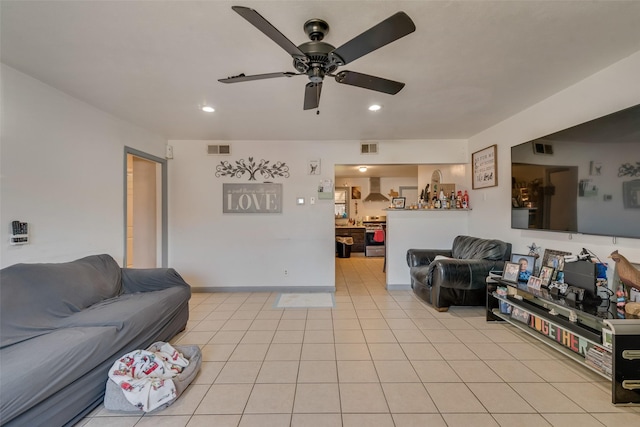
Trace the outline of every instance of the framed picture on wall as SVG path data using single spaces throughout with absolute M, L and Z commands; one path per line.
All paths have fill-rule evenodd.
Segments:
M 359 186 L 355 186 L 351 187 L 351 199 L 356 200 L 357 200 L 361 199 L 361 187 Z
M 472 154 L 472 189 L 478 189 L 496 186 L 498 185 L 497 170 L 497 146 L 495 144 Z
M 308 174 L 311 175 L 320 175 L 321 173 L 321 163 L 320 159 L 314 159 L 308 161 Z

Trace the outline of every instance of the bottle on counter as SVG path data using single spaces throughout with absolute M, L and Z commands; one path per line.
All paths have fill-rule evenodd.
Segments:
M 456 207 L 456 200 L 454 191 L 451 191 L 450 200 L 450 205 L 451 209 L 455 209 Z
M 469 196 L 467 190 L 464 191 L 462 206 L 463 204 L 463 208 L 468 209 L 470 208 Z
M 440 204 L 440 208 L 442 209 L 446 208 L 447 197 L 445 195 L 443 191 L 444 190 L 440 190 L 439 196 Z

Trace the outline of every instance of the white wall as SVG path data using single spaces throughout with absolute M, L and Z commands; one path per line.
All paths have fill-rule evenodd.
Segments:
M 469 232 L 479 237 L 495 237 L 512 243 L 514 252 L 527 253 L 527 246 L 534 242 L 542 248 L 569 251 L 577 254 L 584 247 L 591 250 L 604 260 L 616 248 L 631 261 L 640 262 L 640 239 L 618 238 L 615 243 L 610 237 L 510 229 L 510 204 L 511 194 L 510 147 L 640 103 L 640 86 L 637 79 L 640 74 L 640 52 L 619 62 L 471 138 L 469 142 L 469 151 L 474 152 L 493 144 L 498 144 L 498 178 L 499 186 L 470 192 L 473 210 L 470 214 Z M 611 279 L 612 269 L 608 270 Z
M 1 156 L 0 263 L 3 267 L 20 262 L 52 262 L 67 261 L 91 254 L 109 253 L 121 264 L 124 253 L 124 214 L 123 210 L 124 184 L 124 145 L 162 157 L 166 141 L 159 136 L 127 123 L 50 87 L 12 68 L 1 65 Z M 23 246 L 9 246 L 9 226 L 12 220 L 28 221 L 31 243 Z
M 335 286 L 335 244 L 333 200 L 318 200 L 314 206 L 310 204 L 310 197 L 316 197 L 319 179 L 334 179 L 334 164 L 357 164 L 362 162 L 359 141 L 231 141 L 231 156 L 207 156 L 206 145 L 220 143 L 215 141 L 169 141 L 174 148 L 174 159 L 169 161 L 169 189 L 170 207 L 169 217 L 170 241 L 169 264 L 177 269 L 191 285 L 197 288 L 237 288 L 312 287 L 321 288 Z M 290 178 L 274 178 L 274 182 L 283 184 L 284 204 L 282 214 L 222 214 L 222 184 L 248 182 L 248 178 L 215 177 L 216 166 L 223 160 L 234 162 L 251 156 L 258 160 L 283 161 L 290 167 Z M 380 154 L 374 159 L 370 155 L 366 157 L 366 164 L 413 164 L 420 158 L 439 163 L 463 163 L 468 161 L 467 142 L 462 140 L 444 141 L 379 141 Z M 321 175 L 307 175 L 307 162 L 312 159 L 321 159 Z M 302 206 L 295 205 L 295 197 L 305 197 L 307 203 Z M 367 193 L 368 186 L 362 189 L 363 198 Z M 382 182 L 383 193 L 389 191 Z

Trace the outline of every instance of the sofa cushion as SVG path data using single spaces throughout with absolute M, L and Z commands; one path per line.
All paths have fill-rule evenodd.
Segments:
M 507 243 L 494 239 L 486 239 L 468 236 L 456 236 L 452 246 L 452 254 L 453 258 L 462 259 L 482 259 L 498 261 L 505 259 L 506 253 L 509 248 Z
M 98 327 L 66 328 L 57 330 L 2 349 L 0 364 L 3 375 L 0 384 L 0 412 L 4 421 L 10 420 L 21 413 L 58 392 L 92 370 L 112 353 L 111 347 L 118 334 L 116 328 L 112 326 Z
M 121 269 L 110 255 L 94 255 L 70 262 L 54 264 L 17 264 L 0 270 L 0 348 L 49 332 L 57 327 L 61 320 L 105 299 L 117 296 L 121 291 Z
M 138 334 L 151 327 L 151 323 L 164 321 L 169 318 L 169 314 L 180 306 L 185 300 L 185 294 L 189 295 L 189 289 L 176 287 L 153 292 L 126 294 L 103 301 L 60 321 L 59 327 L 114 326 L 120 331 L 126 328 L 132 330 Z

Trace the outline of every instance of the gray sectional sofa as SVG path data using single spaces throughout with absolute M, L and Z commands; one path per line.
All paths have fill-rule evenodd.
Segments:
M 49 264 L 17 264 L 0 270 L 0 423 L 4 426 L 54 426 L 73 425 L 102 402 L 109 369 L 118 356 L 136 349 L 145 349 L 155 341 L 168 341 L 185 328 L 189 313 L 188 304 L 191 294 L 190 287 L 174 269 L 122 269 L 110 255 L 94 255 L 67 263 Z

